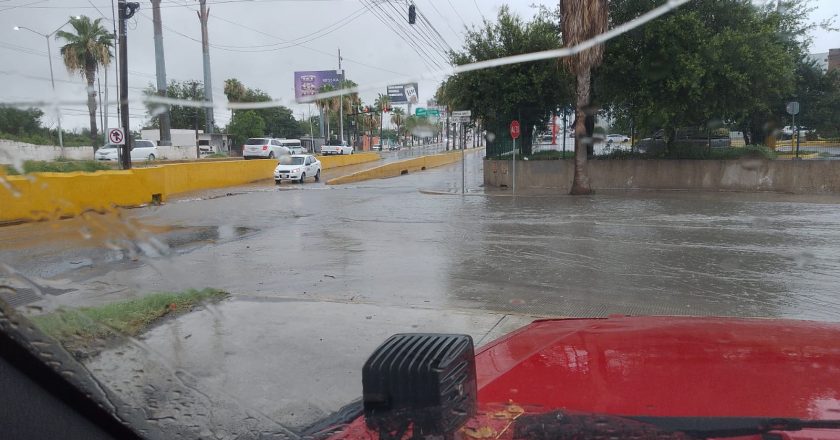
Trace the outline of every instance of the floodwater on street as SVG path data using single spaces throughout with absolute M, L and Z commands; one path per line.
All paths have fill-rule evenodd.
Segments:
M 458 163 L 404 176 L 340 186 L 261 183 L 191 195 L 161 206 L 124 210 L 118 215 L 0 228 L 0 261 L 43 284 L 49 300 L 42 307 L 95 305 L 154 292 L 210 287 L 232 292 L 229 300 L 162 323 L 143 336 L 142 343 L 114 348 L 86 361 L 90 370 L 131 404 L 147 408 L 161 424 L 188 423 L 214 432 L 278 432 L 277 426 L 300 428 L 332 412 L 361 395 L 361 364 L 377 345 L 393 333 L 417 331 L 468 333 L 481 345 L 538 317 L 600 317 L 612 314 L 749 316 L 840 321 L 840 205 L 837 198 L 763 194 L 662 192 L 616 192 L 583 197 L 537 194 L 511 196 L 509 191 L 483 191 L 481 152 L 469 152 L 466 164 L 466 195 L 461 195 L 462 169 Z M 228 403 L 224 404 L 196 395 L 195 388 Z M 127 381 L 125 372 L 138 370 L 142 373 Z M 77 234 L 81 226 L 94 233 Z

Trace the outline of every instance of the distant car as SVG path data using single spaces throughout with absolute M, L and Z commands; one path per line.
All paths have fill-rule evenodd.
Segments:
M 320 181 L 321 163 L 314 155 L 292 155 L 292 156 L 281 158 L 280 162 L 276 167 L 274 171 L 274 177 L 275 183 L 279 185 L 285 180 L 303 183 L 307 177 L 313 177 L 315 181 Z
M 397 145 L 394 144 L 390 145 L 389 144 L 388 150 L 391 151 L 396 151 L 400 149 L 401 148 Z
M 131 162 L 152 161 L 160 156 L 156 142 L 149 140 L 136 140 L 130 154 Z M 95 155 L 95 160 L 106 161 L 119 161 L 119 150 L 120 146 L 109 143 L 98 149 Z
M 353 148 L 347 145 L 346 141 L 331 141 L 330 143 L 322 146 L 321 149 L 321 155 L 342 155 L 353 154 Z
M 629 142 L 630 138 L 627 136 L 619 134 L 609 134 L 606 138 L 607 142 L 616 143 L 622 143 Z
M 272 159 L 279 158 L 282 156 L 287 156 L 292 154 L 290 149 L 286 146 L 284 146 L 280 139 L 269 138 L 249 138 L 243 146 L 243 158 L 246 159 Z
M 373 145 L 371 148 L 372 151 L 382 151 L 383 149 L 382 145 L 380 144 L 375 144 L 377 145 Z

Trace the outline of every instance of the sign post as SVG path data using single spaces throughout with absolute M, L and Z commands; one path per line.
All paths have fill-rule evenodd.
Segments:
M 799 159 L 799 149 L 800 145 L 799 138 L 799 130 L 795 123 L 795 115 L 799 114 L 800 108 L 799 102 L 795 101 L 787 102 L 786 109 L 787 113 L 792 116 L 792 128 L 795 132 L 796 140 L 796 158 Z M 793 136 L 791 139 L 791 144 L 793 144 Z
M 513 140 L 512 163 L 512 192 L 514 196 L 515 194 L 516 178 L 515 174 L 516 146 L 516 140 L 520 135 L 520 124 L 518 120 L 513 120 L 510 125 L 510 134 Z
M 460 111 L 452 111 L 452 119 L 454 122 L 459 124 L 460 132 L 458 137 L 462 138 L 461 142 L 462 162 L 462 194 L 465 194 L 465 172 L 464 129 L 464 124 L 470 122 L 471 116 L 471 110 L 464 110 Z

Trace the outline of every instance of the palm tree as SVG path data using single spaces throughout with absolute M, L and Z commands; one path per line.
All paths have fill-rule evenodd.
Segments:
M 96 93 L 94 85 L 97 70 L 100 66 L 107 67 L 110 63 L 112 55 L 111 50 L 113 43 L 113 35 L 100 25 L 101 18 L 91 21 L 90 17 L 82 16 L 78 18 L 71 18 L 70 23 L 76 32 L 58 31 L 55 39 L 61 38 L 67 42 L 60 50 L 65 66 L 70 74 L 77 73 L 85 78 L 87 83 L 88 107 L 90 122 L 90 132 L 92 144 L 95 150 L 98 146 L 100 141 L 97 135 L 96 110 Z
M 246 87 L 238 79 L 232 78 L 224 81 L 224 93 L 226 97 L 230 103 L 235 103 L 242 102 L 247 92 Z M 233 115 L 233 110 L 231 110 L 231 111 Z
M 587 147 L 584 141 L 585 131 L 585 109 L 590 102 L 591 70 L 602 62 L 604 50 L 604 46 L 600 44 L 563 59 L 564 64 L 571 73 L 576 76 L 576 87 L 575 152 L 574 180 L 570 193 L 574 195 L 588 194 L 592 192 L 586 167 L 587 159 Z M 574 46 L 605 32 L 607 28 L 608 16 L 607 0 L 560 0 L 561 20 L 561 28 L 564 44 L 568 47 Z
M 338 108 L 334 104 L 338 98 L 330 97 L 328 98 L 324 98 L 316 99 L 315 103 L 321 114 L 322 119 L 326 125 L 325 137 L 328 142 L 330 139 L 329 112 L 333 107 Z M 319 89 L 319 93 L 326 93 L 336 90 L 332 85 L 324 85 Z
M 396 129 L 398 139 L 398 143 L 402 144 L 399 141 L 401 134 L 401 128 L 405 120 L 405 112 L 402 108 L 398 107 L 393 109 L 391 118 L 391 122 L 397 126 L 397 131 Z
M 380 115 L 380 132 L 379 136 L 380 140 L 380 143 L 382 143 L 384 113 L 390 110 L 390 99 L 388 95 L 379 94 L 374 103 L 374 104 Z

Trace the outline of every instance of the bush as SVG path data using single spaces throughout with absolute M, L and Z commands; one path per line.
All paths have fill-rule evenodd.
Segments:
M 57 172 L 61 173 L 68 172 L 92 172 L 102 170 L 109 170 L 113 168 L 110 164 L 91 160 L 81 161 L 59 160 L 54 162 L 40 161 L 25 161 L 23 165 L 23 173 L 48 172 Z M 19 174 L 19 172 L 10 166 L 7 166 L 8 174 L 11 175 Z
M 777 158 L 777 154 L 774 150 L 762 145 L 750 145 L 743 147 L 734 147 L 718 149 L 714 148 L 710 150 L 707 148 L 676 148 L 669 152 L 665 151 L 660 151 L 652 153 L 645 153 L 636 151 L 616 150 L 604 155 L 596 156 L 596 159 L 615 160 L 638 159 L 675 159 L 720 160 L 739 159 L 743 157 L 755 157 L 772 160 Z
M 527 156 L 528 160 L 556 160 L 570 158 L 574 157 L 574 151 L 565 151 L 567 152 L 552 150 L 548 150 L 535 153 L 529 156 Z

